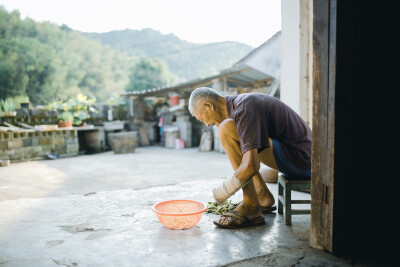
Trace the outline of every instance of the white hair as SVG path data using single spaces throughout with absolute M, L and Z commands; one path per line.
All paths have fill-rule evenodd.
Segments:
M 221 95 L 215 90 L 211 88 L 207 87 L 200 87 L 198 88 L 197 88 L 191 93 L 188 106 L 190 112 L 194 117 L 196 106 L 199 100 L 208 99 L 217 102 L 219 98 Z

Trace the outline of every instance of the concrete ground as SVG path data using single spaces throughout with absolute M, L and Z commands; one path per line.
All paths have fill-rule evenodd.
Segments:
M 12 164 L 8 167 L 0 168 L 0 201 L 13 199 L 37 197 L 52 197 L 73 194 L 82 194 L 95 191 L 108 191 L 122 189 L 140 189 L 155 186 L 174 184 L 182 182 L 208 179 L 213 178 L 226 178 L 233 173 L 225 154 L 210 152 L 199 152 L 196 148 L 180 150 L 173 150 L 155 146 L 149 147 L 139 147 L 133 154 L 116 154 L 110 152 L 51 160 L 34 161 Z
M 204 213 L 199 223 L 194 227 L 187 230 L 170 230 L 162 225 L 151 208 L 157 202 L 172 199 L 191 199 L 203 202 L 213 201 L 211 190 L 233 173 L 226 155 L 214 152 L 200 152 L 196 149 L 172 150 L 159 147 L 140 147 L 132 154 L 115 155 L 111 152 L 86 156 L 11 164 L 7 167 L 0 168 L 0 266 L 276 266 L 353 266 L 350 261 L 333 256 L 329 253 L 309 248 L 310 215 L 298 215 L 293 217 L 293 227 L 285 226 L 282 214 L 274 213 L 264 215 L 267 225 L 234 230 L 219 229 L 212 222 L 218 215 Z M 299 199 L 310 199 L 309 193 L 294 192 L 293 197 Z M 276 199 L 277 184 L 268 184 Z M 241 201 L 239 192 L 231 198 L 234 202 Z

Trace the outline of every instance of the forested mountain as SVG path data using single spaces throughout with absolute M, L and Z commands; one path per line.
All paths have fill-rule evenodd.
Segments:
M 28 98 L 33 105 L 45 105 L 55 100 L 65 100 L 70 97 L 81 93 L 101 101 L 108 99 L 114 93 L 118 93 L 127 90 L 138 90 L 174 84 L 196 78 L 214 74 L 223 69 L 229 67 L 249 52 L 252 47 L 236 42 L 227 42 L 204 44 L 194 44 L 181 40 L 172 34 L 164 35 L 157 31 L 146 29 L 139 31 L 134 30 L 114 31 L 100 34 L 94 33 L 82 33 L 74 30 L 65 25 L 59 26 L 49 22 L 36 22 L 29 18 L 21 19 L 18 11 L 9 12 L 0 6 L 0 99 L 23 96 Z
M 179 81 L 185 81 L 218 73 L 222 69 L 230 67 L 236 62 L 249 53 L 253 48 L 245 44 L 237 42 L 221 42 L 202 44 L 192 43 L 182 40 L 173 34 L 164 35 L 158 31 L 152 29 L 134 30 L 127 29 L 119 31 L 113 31 L 105 33 L 81 33 L 86 36 L 100 41 L 119 51 L 135 57 L 157 57 L 163 59 L 168 65 L 171 72 L 177 77 Z

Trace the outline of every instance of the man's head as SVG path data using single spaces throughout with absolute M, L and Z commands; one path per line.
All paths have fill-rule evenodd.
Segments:
M 206 87 L 201 87 L 194 90 L 191 94 L 189 101 L 189 110 L 192 115 L 196 117 L 197 120 L 204 122 L 207 126 L 214 125 L 219 126 L 220 123 L 227 118 L 227 112 L 225 104 L 225 98 L 216 91 L 210 88 Z

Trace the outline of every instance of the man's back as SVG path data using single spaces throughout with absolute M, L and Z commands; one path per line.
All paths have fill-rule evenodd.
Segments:
M 281 144 L 282 150 L 289 161 L 300 169 L 307 170 L 311 170 L 311 130 L 305 122 L 294 110 L 278 99 L 265 94 L 257 93 L 246 93 L 235 96 L 227 96 L 225 97 L 228 116 L 235 120 L 237 127 L 240 140 L 240 146 L 243 154 L 248 150 L 257 148 L 260 151 L 270 146 L 268 138 L 277 139 Z

